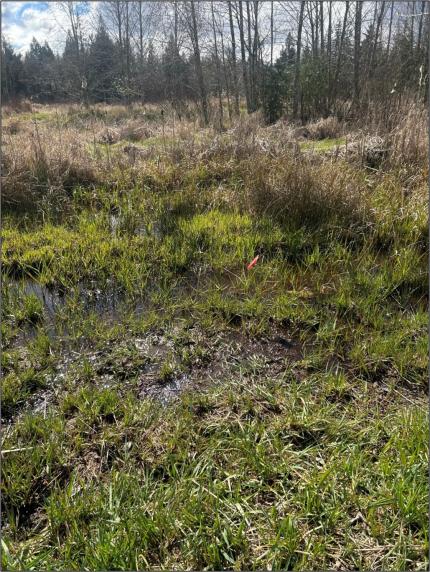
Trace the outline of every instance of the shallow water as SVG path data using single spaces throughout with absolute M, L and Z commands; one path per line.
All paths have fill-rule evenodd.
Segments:
M 30 279 L 22 279 L 20 280 L 12 280 L 8 286 L 13 294 L 18 296 L 27 295 L 34 295 L 43 305 L 45 313 L 51 317 L 55 317 L 58 311 L 62 308 L 72 299 L 76 298 L 83 303 L 84 309 L 89 311 L 93 311 L 98 314 L 102 314 L 106 312 L 115 312 L 119 305 L 125 301 L 125 295 L 117 289 L 113 288 L 102 290 L 94 288 L 92 284 L 81 284 L 72 289 L 67 295 L 62 289 L 48 287 Z
M 106 322 L 113 324 L 122 322 L 129 316 L 141 316 L 158 302 L 153 301 L 152 296 L 161 293 L 159 284 L 155 283 L 149 285 L 145 292 L 137 296 L 132 296 L 120 288 L 114 282 L 108 283 L 103 287 L 94 281 L 78 284 L 67 290 L 58 288 L 49 287 L 40 283 L 33 279 L 16 279 L 6 278 L 2 285 L 3 292 L 7 292 L 9 298 L 16 300 L 23 300 L 25 296 L 34 295 L 40 302 L 43 309 L 43 329 L 51 340 L 58 338 L 66 338 L 71 334 L 69 318 L 73 324 L 73 317 L 78 314 L 84 316 L 94 314 Z M 184 278 L 183 282 L 172 285 L 169 295 L 173 298 L 180 300 L 182 296 L 193 294 L 199 282 L 199 277 L 193 274 Z M 23 323 L 13 342 L 13 346 L 25 345 L 37 335 L 40 324 Z
M 67 320 L 64 319 L 67 314 L 73 312 L 73 304 L 77 302 L 79 310 L 87 314 L 94 314 L 112 322 L 119 321 L 126 314 L 132 312 L 137 315 L 142 315 L 146 306 L 145 302 L 142 298 L 131 301 L 124 292 L 113 286 L 108 287 L 102 290 L 93 284 L 80 284 L 66 292 L 62 289 L 48 287 L 30 279 L 21 279 L 19 280 L 10 280 L 2 287 L 7 288 L 11 297 L 21 299 L 25 296 L 33 295 L 42 303 L 44 317 L 43 325 L 47 335 L 52 340 L 59 336 L 66 336 L 70 333 L 67 326 Z M 35 337 L 38 331 L 38 325 L 26 324 L 20 330 L 18 336 L 15 340 L 14 345 L 19 345 L 27 343 Z

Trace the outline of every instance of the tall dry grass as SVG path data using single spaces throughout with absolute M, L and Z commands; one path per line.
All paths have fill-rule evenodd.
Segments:
M 79 133 L 72 129 L 62 129 L 58 132 L 55 128 L 32 124 L 23 124 L 17 133 L 3 136 L 2 163 L 2 203 L 18 206 L 22 203 L 37 201 L 44 193 L 51 192 L 60 193 L 71 189 L 76 186 L 94 184 L 99 180 L 102 166 L 91 154 L 86 145 L 81 139 Z
M 386 143 L 389 150 L 389 157 L 391 166 L 407 163 L 411 165 L 423 165 L 428 164 L 429 154 L 428 110 L 423 106 L 415 104 L 401 114 L 396 125 L 386 137 Z
M 214 177 L 204 176 L 212 181 L 226 177 L 240 179 L 247 190 L 249 207 L 281 219 L 287 217 L 299 221 L 301 216 L 311 224 L 317 219 L 328 219 L 335 211 L 341 220 L 354 219 L 359 211 L 363 196 L 363 186 L 357 173 L 366 165 L 366 154 L 377 160 L 371 166 L 372 171 L 407 167 L 408 172 L 426 170 L 428 162 L 427 110 L 422 106 L 416 104 L 398 110 L 393 129 L 377 125 L 370 117 L 368 125 L 350 127 L 334 118 L 321 119 L 306 126 L 307 139 L 335 139 L 345 134 L 345 145 L 340 149 L 336 147 L 320 152 L 307 147 L 302 129 L 284 120 L 270 126 L 265 126 L 260 113 L 240 117 L 223 133 L 212 127 L 200 128 L 195 117 L 179 119 L 175 111 L 156 106 L 134 107 L 98 105 L 88 109 L 77 106 L 33 106 L 32 111 L 42 119 L 33 122 L 26 111 L 16 111 L 4 114 L 2 161 L 2 204 L 18 206 L 29 201 L 35 204 L 47 193 L 52 195 L 70 192 L 75 187 L 114 183 L 124 177 L 130 182 L 142 180 L 149 169 L 175 173 L 171 187 L 179 188 L 189 169 L 213 171 Z
M 345 125 L 339 121 L 337 117 L 331 116 L 332 117 L 322 118 L 317 121 L 310 123 L 306 126 L 306 130 L 309 138 L 312 139 L 320 140 L 328 138 L 338 138 L 345 134 Z
M 249 160 L 241 166 L 244 177 L 244 185 L 247 208 L 258 214 L 268 214 L 275 220 L 289 225 L 315 227 L 325 223 L 356 224 L 368 220 L 370 213 L 367 200 L 368 191 L 362 172 L 345 162 L 312 162 L 301 156 L 288 156 L 273 158 L 259 156 L 258 161 Z

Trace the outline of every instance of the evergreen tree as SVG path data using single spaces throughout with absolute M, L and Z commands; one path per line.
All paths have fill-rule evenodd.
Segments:
M 111 101 L 119 97 L 117 86 L 117 81 L 119 74 L 119 67 L 118 52 L 106 29 L 102 17 L 100 20 L 95 38 L 90 42 L 87 61 L 88 89 L 89 96 L 92 100 L 98 102 L 102 101 L 107 102 Z
M 53 52 L 47 42 L 42 46 L 34 37 L 24 60 L 24 76 L 26 84 L 26 93 L 36 101 L 45 102 L 49 102 L 54 100 L 58 94 L 58 70 L 57 61 Z
M 81 71 L 80 67 L 79 54 L 76 47 L 76 43 L 69 30 L 66 39 L 64 51 L 62 57 L 61 74 L 63 91 L 65 99 L 79 100 L 81 95 L 82 85 Z
M 262 101 L 263 113 L 266 123 L 271 124 L 276 122 L 281 116 L 283 111 L 282 98 L 282 82 L 283 84 L 282 69 L 280 66 L 266 66 L 263 72 L 265 75 L 262 93 Z
M 163 100 L 167 97 L 164 88 L 164 80 L 161 63 L 160 59 L 156 53 L 152 42 L 150 42 L 148 48 L 148 52 L 143 64 L 142 77 L 142 81 L 143 97 L 145 101 L 153 102 Z
M 286 43 L 274 65 L 278 77 L 277 84 L 282 100 L 282 106 L 284 111 L 287 111 L 292 104 L 293 94 L 294 76 L 296 56 L 296 52 L 291 34 L 288 34 Z
M 24 93 L 23 76 L 23 65 L 20 54 L 16 54 L 11 46 L 4 40 L 2 41 L 1 58 L 1 94 L 3 102 L 9 101 L 19 97 Z

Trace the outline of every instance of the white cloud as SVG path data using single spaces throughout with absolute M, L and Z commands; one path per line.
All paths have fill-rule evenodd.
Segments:
M 48 42 L 54 52 L 61 52 L 64 47 L 66 33 L 70 26 L 68 16 L 61 2 L 17 2 L 8 0 L 1 2 L 3 31 L 4 38 L 20 53 L 26 53 L 34 36 L 39 43 Z M 88 31 L 92 27 L 99 8 L 99 2 L 89 2 L 87 11 L 81 16 L 83 27 Z

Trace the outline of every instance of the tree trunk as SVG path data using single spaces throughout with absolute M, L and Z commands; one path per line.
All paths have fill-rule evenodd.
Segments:
M 330 0 L 329 3 L 328 28 L 327 37 L 327 60 L 328 76 L 327 91 L 328 95 L 327 100 L 327 111 L 329 111 L 331 101 L 330 100 L 330 96 L 332 89 L 332 0 Z
M 252 60 L 253 89 L 253 99 L 252 103 L 254 112 L 258 106 L 258 95 L 257 91 L 258 83 L 258 68 L 259 58 L 258 54 L 259 40 L 258 19 L 259 5 L 259 0 L 254 0 L 253 6 L 254 8 L 254 24 L 253 37 Z
M 392 34 L 393 11 L 394 11 L 394 0 L 392 0 L 391 5 L 390 17 L 389 26 L 389 31 L 387 43 L 387 55 L 388 55 L 390 51 L 390 47 Z
M 354 37 L 354 77 L 353 100 L 356 107 L 359 103 L 360 89 L 360 68 L 361 46 L 361 37 L 362 15 L 362 3 L 360 0 L 356 0 L 355 18 Z
M 298 106 L 301 99 L 300 94 L 300 61 L 301 51 L 302 35 L 304 12 L 305 4 L 305 0 L 301 1 L 297 35 L 296 58 L 295 66 L 294 87 L 293 112 L 293 117 L 296 118 L 298 113 Z
M 130 68 L 130 39 L 129 16 L 129 7 L 128 2 L 125 2 L 126 16 L 125 29 L 125 33 L 126 39 L 125 37 L 126 60 L 126 87 L 127 91 L 126 96 L 126 101 L 128 105 L 130 102 L 130 75 L 131 77 Z
M 139 0 L 139 50 L 140 64 L 142 67 L 143 61 L 143 23 L 142 4 L 142 0 Z
M 121 71 L 124 76 L 124 53 L 123 38 L 122 19 L 121 8 L 119 0 L 116 0 L 115 6 L 116 8 L 116 15 L 118 30 L 118 38 L 120 50 L 120 55 Z
M 254 70 L 253 55 L 251 47 L 252 43 L 251 36 L 251 23 L 250 4 L 249 0 L 246 2 L 247 16 L 247 20 L 248 42 L 248 71 L 249 83 L 250 105 L 250 112 L 254 112 Z
M 319 51 L 320 42 L 319 37 L 319 4 L 318 0 L 316 0 L 315 5 L 315 56 L 317 56 Z
M 198 38 L 198 34 L 194 0 L 190 0 L 191 14 L 191 31 L 196 71 L 199 89 L 201 107 L 202 109 L 202 114 L 205 126 L 209 124 L 209 117 L 207 97 L 203 74 Z
M 273 64 L 273 58 L 274 38 L 274 24 L 273 20 L 274 14 L 274 4 L 273 0 L 271 0 L 271 7 L 270 28 L 270 65 L 272 68 Z
M 421 48 L 421 43 L 423 24 L 424 13 L 426 2 L 422 0 L 421 6 L 421 10 L 419 24 L 418 32 L 417 45 L 417 51 L 419 52 Z
M 324 40 L 324 14 L 323 10 L 324 2 L 320 2 L 320 32 L 321 52 L 321 56 L 324 52 L 324 45 L 325 47 Z
M 231 94 L 230 85 L 230 79 L 228 74 L 227 69 L 225 58 L 224 36 L 222 26 L 219 29 L 221 41 L 221 49 L 223 69 L 224 78 L 226 89 L 227 104 L 228 108 L 229 120 L 232 121 L 233 113 L 230 94 Z
M 311 31 L 311 44 L 313 57 L 316 57 L 315 45 L 316 45 L 315 33 L 312 7 L 306 0 L 306 4 L 307 14 L 309 20 Z
M 247 109 L 248 113 L 250 112 L 250 97 L 248 79 L 247 66 L 245 49 L 244 30 L 243 8 L 242 4 L 242 0 L 239 0 L 239 26 L 240 40 L 241 50 L 242 68 L 243 78 L 245 93 Z
M 375 37 L 370 61 L 369 70 L 369 77 L 373 77 L 375 65 L 376 54 L 378 43 L 379 33 L 381 26 L 385 10 L 385 0 L 382 1 L 381 9 L 378 16 L 375 33 Z
M 216 33 L 215 22 L 215 17 L 214 13 L 213 0 L 211 0 L 212 27 L 213 29 L 214 45 L 216 65 L 217 75 L 217 90 L 219 105 L 219 126 L 221 131 L 223 128 L 223 107 L 222 100 L 221 83 L 220 85 L 221 78 L 221 74 L 219 58 L 218 53 L 218 46 Z
M 174 0 L 174 41 L 176 53 L 178 50 L 178 13 L 177 0 Z
M 345 10 L 342 28 L 341 35 L 339 43 L 337 60 L 334 80 L 333 83 L 333 88 L 331 98 L 331 102 L 334 103 L 336 102 L 337 93 L 337 89 L 340 71 L 341 61 L 343 45 L 346 33 L 346 29 L 348 16 L 350 4 L 349 0 L 346 0 Z
M 235 36 L 233 18 L 231 4 L 230 0 L 228 2 L 229 16 L 230 28 L 232 51 L 232 70 L 233 80 L 234 102 L 234 112 L 238 117 L 240 112 L 239 105 L 239 91 L 237 71 L 236 48 Z

